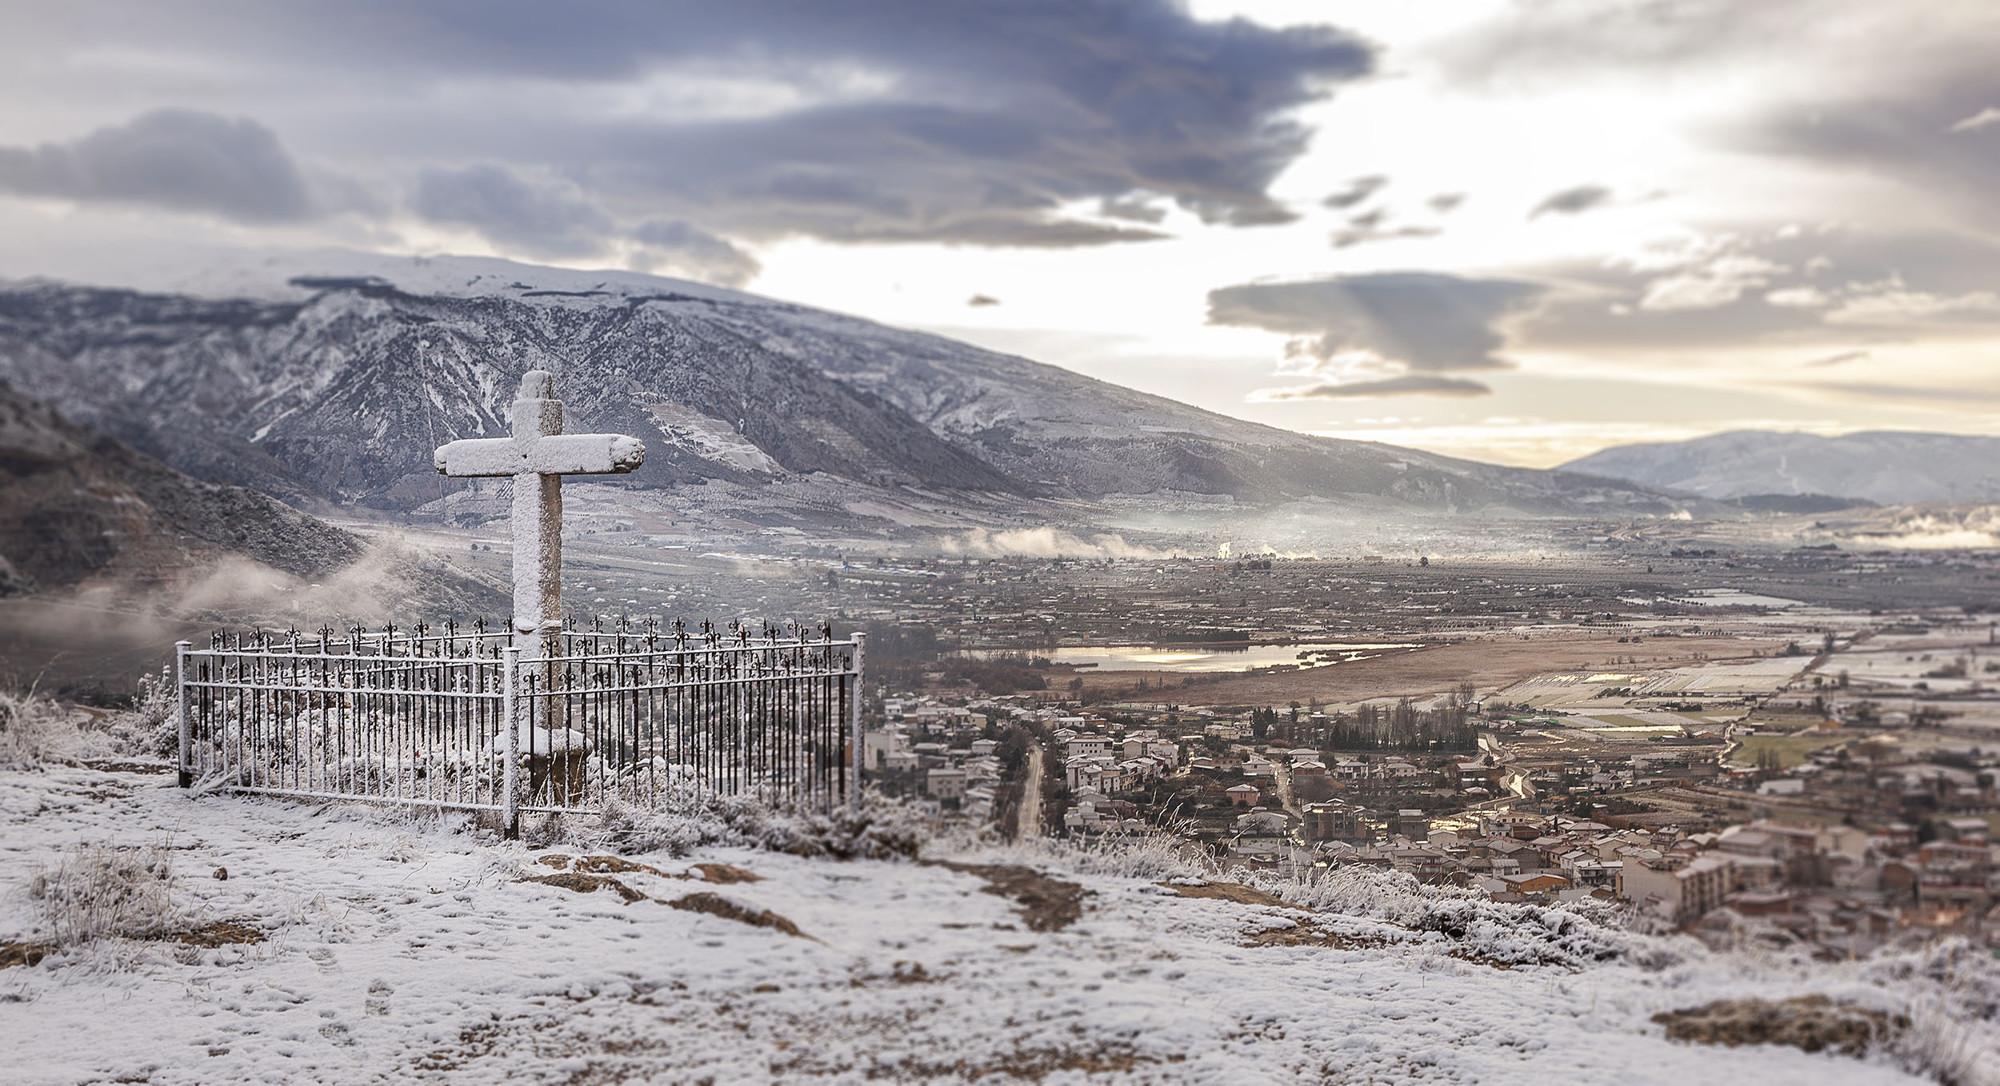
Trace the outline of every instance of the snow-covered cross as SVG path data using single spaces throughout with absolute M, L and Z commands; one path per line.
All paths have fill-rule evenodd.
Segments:
M 553 395 L 553 373 L 533 369 L 523 376 L 517 398 L 510 409 L 511 437 L 456 440 L 437 448 L 434 462 L 440 474 L 456 477 L 512 477 L 514 481 L 512 510 L 514 642 L 525 658 L 543 657 L 546 640 L 560 629 L 561 517 L 561 476 L 568 474 L 614 474 L 631 472 L 643 463 L 646 448 L 637 438 L 613 434 L 564 434 L 562 403 Z

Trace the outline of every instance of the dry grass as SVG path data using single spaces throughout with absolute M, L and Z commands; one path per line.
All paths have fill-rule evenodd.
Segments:
M 67 763 L 108 752 L 108 744 L 103 736 L 81 730 L 58 704 L 33 692 L 0 691 L 0 768 L 34 768 L 46 765 Z
M 90 845 L 66 850 L 56 861 L 37 870 L 28 884 L 27 894 L 38 909 L 56 947 L 82 946 L 102 939 L 159 937 L 173 930 L 178 915 L 173 898 L 178 885 L 169 849 L 157 846 L 139 848 Z
M 1926 1074 L 1944 1086 L 2000 1086 L 2000 1048 L 1987 1039 L 1965 1013 L 1954 1013 L 1952 993 L 1949 986 L 1928 997 L 1913 1000 L 1906 1013 L 1907 1026 L 1895 1036 L 1891 1048 L 1912 1068 Z

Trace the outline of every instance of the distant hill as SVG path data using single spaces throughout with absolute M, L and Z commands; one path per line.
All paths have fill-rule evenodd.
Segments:
M 1687 504 L 1640 487 L 1554 472 L 1493 466 L 1383 445 L 1321 438 L 1246 422 L 964 343 L 688 282 L 617 272 L 582 272 L 474 258 L 409 259 L 338 253 L 294 255 L 239 278 L 165 294 L 29 283 L 0 289 L 0 375 L 79 420 L 194 474 L 252 486 L 311 508 L 318 501 L 409 513 L 466 485 L 434 474 L 432 449 L 449 439 L 505 432 L 505 407 L 525 369 L 554 369 L 572 424 L 636 434 L 648 443 L 646 466 L 617 485 L 664 489 L 719 481 L 763 490 L 774 508 L 811 478 L 934 496 L 946 505 L 1193 495 L 1230 501 L 1365 500 L 1381 507 L 1437 512 L 1671 514 Z
M 199 481 L 114 439 L 89 431 L 0 381 L 0 596 L 90 588 L 110 599 L 150 598 L 171 607 L 202 576 L 226 561 L 265 568 L 273 584 L 288 576 L 306 584 L 333 580 L 356 567 L 369 552 L 368 544 L 353 534 L 244 487 Z M 385 563 L 369 579 L 430 603 L 502 614 L 500 597 L 487 586 L 441 569 L 422 569 L 407 560 Z
M 2000 438 L 1917 432 L 1860 432 L 1836 437 L 1764 431 L 1736 431 L 1681 442 L 1637 444 L 1609 448 L 1562 465 L 1560 470 L 1591 474 L 1720 499 L 1732 499 L 1784 495 L 1843 497 L 1890 505 L 1936 501 L 1974 502 L 2000 499 Z

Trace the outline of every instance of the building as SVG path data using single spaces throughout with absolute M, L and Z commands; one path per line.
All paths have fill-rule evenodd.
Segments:
M 944 801 L 959 801 L 966 795 L 968 774 L 964 769 L 953 767 L 940 767 L 927 770 L 926 791 L 934 798 Z
M 1734 890 L 1734 858 L 1724 855 L 1706 854 L 1697 856 L 1677 866 L 1669 859 L 1647 863 L 1625 865 L 1620 874 L 1620 896 L 1655 910 L 1675 924 L 1689 923 L 1722 904 L 1725 897 Z

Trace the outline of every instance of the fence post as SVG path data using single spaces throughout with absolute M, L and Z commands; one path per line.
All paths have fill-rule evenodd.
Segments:
M 192 785 L 190 721 L 187 700 L 187 657 L 192 643 L 188 641 L 182 640 L 175 643 L 175 679 L 176 689 L 175 708 L 177 732 L 177 766 L 179 787 L 185 789 Z
M 519 715 L 523 703 L 518 693 L 520 649 L 516 644 L 503 648 L 503 664 L 502 673 L 503 699 L 504 759 L 502 779 L 503 831 L 507 839 L 516 839 L 519 833 L 518 786 L 519 762 L 519 741 L 522 724 Z
M 865 760 L 865 727 L 862 717 L 866 633 L 856 631 L 852 636 L 854 645 L 853 662 L 854 675 L 851 704 L 851 726 L 852 732 L 850 757 L 852 768 L 849 785 L 849 806 L 858 810 L 861 800 L 861 778 Z

